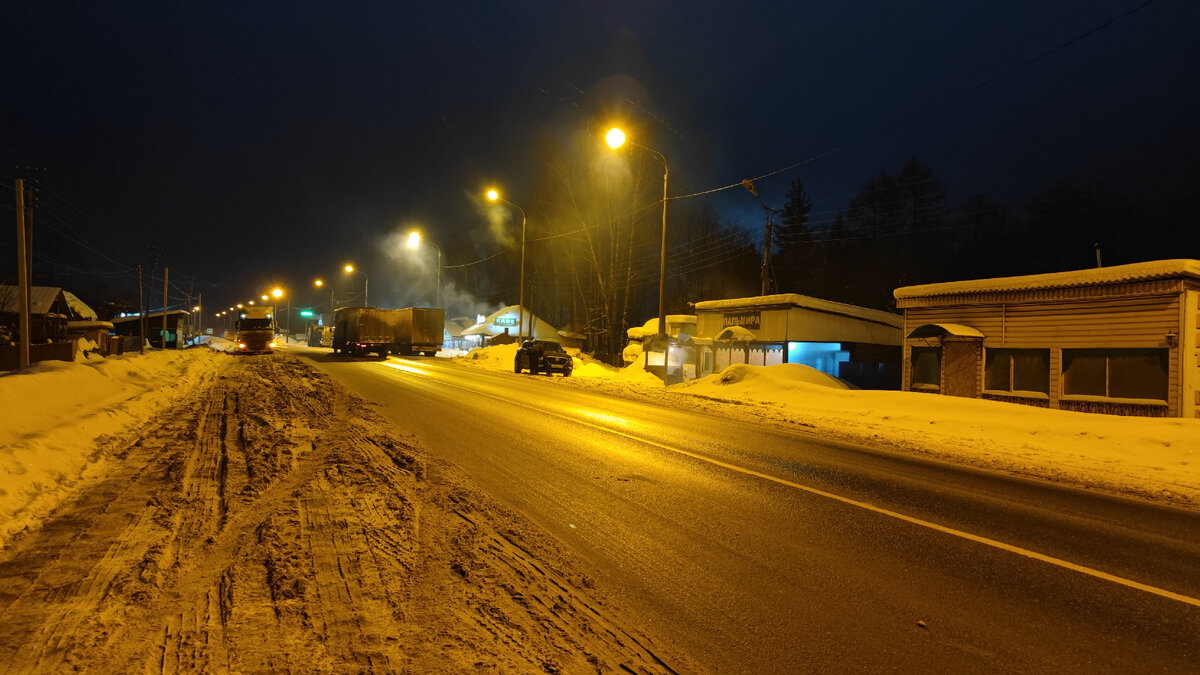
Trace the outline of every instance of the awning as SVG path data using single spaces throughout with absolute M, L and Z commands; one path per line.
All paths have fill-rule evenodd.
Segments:
M 963 337 L 985 338 L 983 334 L 974 328 L 960 324 L 944 323 L 936 324 L 925 324 L 916 328 L 907 335 L 907 338 L 919 338 L 940 337 L 948 334 Z

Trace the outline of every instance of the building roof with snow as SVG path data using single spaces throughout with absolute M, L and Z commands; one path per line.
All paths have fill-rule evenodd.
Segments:
M 1070 288 L 1148 281 L 1186 277 L 1200 280 L 1200 261 L 1188 259 L 1172 259 L 1062 272 L 928 284 L 903 287 L 894 290 L 894 297 L 898 300 L 924 297 Z
M 52 287 L 32 286 L 30 290 L 30 306 L 29 310 L 32 315 L 42 315 L 49 314 L 61 295 L 66 305 L 66 315 L 73 320 L 97 320 L 97 314 L 85 303 L 73 294 L 58 287 Z M 0 313 L 18 313 L 20 309 L 20 287 L 15 285 L 0 285 Z
M 519 327 L 518 305 L 504 307 L 489 315 L 482 321 L 462 331 L 462 336 L 511 334 L 515 336 Z M 523 332 L 537 339 L 556 339 L 558 330 L 545 321 L 537 317 L 526 309 L 524 313 L 525 323 Z
M 798 294 L 777 294 L 742 298 L 696 302 L 695 307 L 698 312 L 703 311 L 709 312 L 724 311 L 774 309 L 792 307 L 797 307 L 879 323 L 899 328 L 903 326 L 903 318 L 896 314 Z

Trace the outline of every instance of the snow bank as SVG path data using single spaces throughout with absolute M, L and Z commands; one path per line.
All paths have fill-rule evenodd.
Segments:
M 585 355 L 573 356 L 572 378 L 607 380 L 629 383 L 641 383 L 662 386 L 661 380 L 644 370 L 644 355 L 626 368 L 619 369 L 605 364 Z M 515 344 L 476 348 L 456 360 L 462 363 L 492 370 L 512 371 L 518 346 Z
M 663 389 L 659 397 L 677 399 L 696 395 L 737 404 L 724 410 L 728 414 L 803 426 L 821 435 L 924 454 L 1027 476 L 1050 479 L 1184 504 L 1200 505 L 1200 420 L 1129 417 L 1071 412 L 993 401 L 908 392 L 847 389 L 843 382 L 796 363 L 764 367 L 737 365 L 701 380 Z
M 98 452 L 106 436 L 117 434 L 134 427 L 226 365 L 220 356 L 204 349 L 155 351 L 144 355 L 115 356 L 103 359 L 89 358 L 86 363 L 45 361 L 0 378 L 0 407 L 6 414 L 0 429 L 0 544 L 53 508 L 88 471 L 100 469 L 104 461 Z

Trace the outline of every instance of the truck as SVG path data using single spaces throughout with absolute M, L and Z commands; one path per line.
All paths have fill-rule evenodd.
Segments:
M 330 347 L 332 344 L 334 327 L 314 324 L 308 327 L 307 338 L 307 344 L 311 347 Z
M 395 327 L 397 319 L 397 310 L 365 307 L 342 307 L 335 310 L 334 317 L 332 348 L 334 354 L 364 355 L 373 352 L 382 357 L 386 357 L 395 341 Z
M 441 348 L 444 340 L 445 322 L 445 310 L 441 308 L 407 308 L 399 310 L 395 334 L 396 338 L 396 353 L 408 354 L 419 353 L 428 356 L 434 356 Z
M 361 355 L 373 353 L 385 358 L 388 354 L 407 354 L 420 353 L 428 355 L 436 354 L 443 342 L 445 310 L 440 308 L 417 308 L 391 309 L 356 307 L 343 307 L 334 311 L 332 347 L 334 354 Z
M 242 309 L 237 320 L 235 337 L 239 353 L 259 353 L 268 352 L 273 349 L 274 327 L 274 320 L 270 308 L 263 306 L 250 306 Z

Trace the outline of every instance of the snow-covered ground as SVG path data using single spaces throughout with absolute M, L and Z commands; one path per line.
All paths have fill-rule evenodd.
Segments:
M 577 358 L 572 378 L 551 378 L 561 384 L 709 410 L 716 414 L 755 419 L 824 436 L 1143 497 L 1200 508 L 1200 420 L 1123 417 L 1057 411 L 1004 403 L 914 393 L 847 389 L 841 381 L 796 364 L 769 367 L 733 366 L 717 375 L 667 388 L 638 364 L 620 370 L 586 358 Z M 229 348 L 230 342 L 213 337 L 209 349 L 170 350 L 102 359 L 90 357 L 75 363 L 45 361 L 21 372 L 0 376 L 0 409 L 5 411 L 0 428 L 0 544 L 50 511 L 85 475 L 103 471 L 106 440 L 139 424 L 230 364 L 218 351 Z M 491 370 L 512 371 L 515 344 L 474 350 L 454 361 Z
M 737 365 L 693 382 L 667 387 L 636 363 L 623 370 L 576 358 L 573 378 L 553 378 L 566 386 L 599 388 L 613 393 L 708 409 L 718 414 L 760 420 L 847 441 L 935 457 L 1018 474 L 1111 491 L 1191 507 L 1200 507 L 1200 420 L 1127 417 L 1059 411 L 991 401 L 906 392 L 851 389 L 839 380 L 797 363 L 766 367 Z M 498 370 L 511 370 L 516 346 L 508 345 L 475 350 L 460 359 L 462 363 Z
M 156 351 L 104 358 L 90 357 L 75 363 L 45 361 L 0 378 L 0 410 L 4 410 L 4 420 L 0 427 L 0 544 L 51 510 L 87 472 L 103 472 L 105 440 L 140 424 L 228 364 L 218 354 L 206 349 Z

